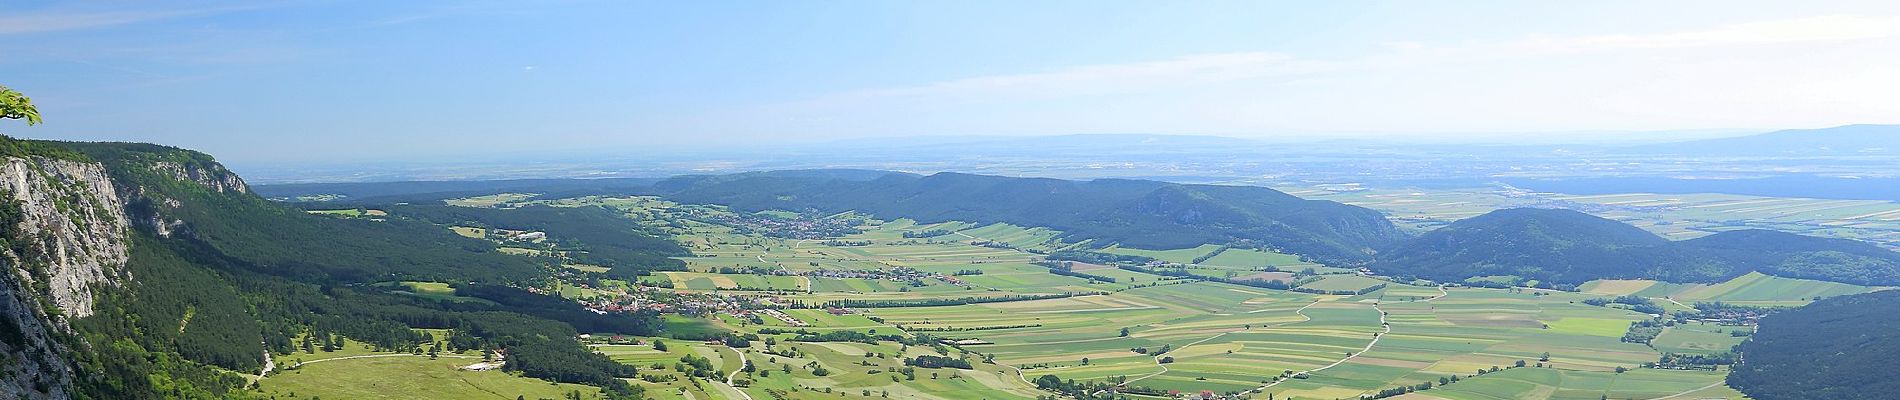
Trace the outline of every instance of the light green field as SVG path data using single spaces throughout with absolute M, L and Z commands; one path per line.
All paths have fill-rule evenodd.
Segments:
M 1720 385 L 1723 373 L 1639 369 L 1619 374 L 1612 372 L 1572 371 L 1542 368 L 1517 368 L 1468 379 L 1424 392 L 1398 397 L 1400 399 L 1444 399 L 1448 400 L 1509 399 L 1541 400 L 1546 399 L 1648 399 L 1694 393 L 1682 398 L 1701 399 L 1738 399 L 1744 397 Z
M 1324 275 L 1319 280 L 1299 286 L 1300 288 L 1327 291 L 1356 291 L 1382 284 L 1395 285 L 1383 280 L 1368 277 L 1353 275 Z
M 1666 328 L 1663 333 L 1652 341 L 1652 345 L 1660 351 L 1687 354 L 1711 354 L 1727 352 L 1743 341 L 1745 337 L 1732 336 L 1731 332 L 1739 331 L 1746 332 L 1752 331 L 1753 327 L 1739 326 L 1728 326 L 1700 323 L 1689 323 Z
M 1298 399 L 1356 398 L 1388 388 L 1460 375 L 1462 382 L 1409 397 L 1457 399 L 1659 397 L 1683 393 L 1724 398 L 1719 373 L 1639 369 L 1665 351 L 1711 352 L 1739 341 L 1723 327 L 1692 325 L 1672 328 L 1656 339 L 1657 348 L 1618 341 L 1629 323 L 1649 317 L 1622 309 L 1588 306 L 1580 301 L 1613 293 L 1665 292 L 1689 303 L 1691 294 L 1716 299 L 1784 301 L 1863 290 L 1752 275 L 1719 285 L 1677 285 L 1638 281 L 1597 282 L 1584 286 L 1588 293 L 1541 292 L 1537 295 L 1504 290 L 1415 286 L 1348 274 L 1326 275 L 1306 288 L 1351 291 L 1384 284 L 1384 289 L 1353 296 L 1321 295 L 1176 279 L 1092 265 L 1076 271 L 1114 278 L 1113 284 L 1051 274 L 1023 249 L 1049 249 L 1057 232 L 1016 226 L 867 220 L 861 233 L 839 239 L 868 245 L 826 245 L 822 240 L 788 240 L 736 234 L 732 228 L 700 221 L 673 219 L 668 230 L 696 254 L 685 260 L 692 272 L 661 272 L 642 280 L 671 283 L 677 291 L 731 290 L 741 287 L 785 290 L 779 297 L 811 305 L 833 300 L 902 301 L 1039 294 L 1079 294 L 1060 298 L 927 307 L 855 307 L 839 316 L 822 309 L 783 309 L 789 318 L 811 324 L 803 330 L 928 334 L 945 341 L 944 355 L 972 360 L 974 370 L 918 369 L 913 379 L 898 373 L 903 357 L 938 353 L 929 345 L 794 342 L 790 333 L 768 334 L 742 349 L 668 338 L 669 351 L 653 351 L 650 345 L 599 346 L 595 349 L 648 375 L 679 375 L 673 364 L 686 354 L 710 358 L 721 371 L 720 378 L 641 384 L 657 399 L 752 399 L 907 398 L 938 399 L 1024 399 L 1050 395 L 1024 382 L 1042 375 L 1079 380 L 1127 380 L 1130 386 L 1159 390 L 1234 392 L 1258 390 L 1251 398 Z M 1208 245 L 1188 249 L 1150 250 L 1110 247 L 1107 252 L 1142 255 L 1184 264 L 1207 257 L 1190 272 L 1250 274 L 1269 264 L 1291 272 L 1310 267 L 1327 274 L 1346 270 L 1307 265 L 1288 255 Z M 791 329 L 785 321 L 769 317 L 758 325 L 724 314 L 701 318 L 667 315 L 665 336 L 697 337 L 731 331 L 757 333 L 766 328 Z M 720 267 L 754 267 L 792 272 L 892 270 L 903 268 L 954 276 L 950 279 L 925 278 L 922 286 L 892 280 L 708 273 Z M 682 206 L 641 198 L 602 198 L 561 204 L 612 203 L 635 218 L 677 218 Z M 1473 377 L 1477 370 L 1535 360 L 1548 352 L 1548 368 L 1524 368 Z M 759 369 L 737 375 L 739 387 L 725 385 L 724 376 L 742 367 L 741 356 Z M 902 238 L 903 233 L 945 228 L 954 233 L 930 238 Z M 975 246 L 984 240 L 1007 243 L 1011 249 Z M 591 289 L 590 295 L 613 294 L 611 287 Z M 1301 378 L 1275 381 L 1290 370 Z
M 1718 284 L 1680 284 L 1647 280 L 1606 280 L 1589 282 L 1579 287 L 1582 292 L 1606 296 L 1633 295 L 1646 297 L 1671 299 L 1685 303 L 1718 301 L 1737 304 L 1771 306 L 1797 306 L 1825 297 L 1864 293 L 1875 289 L 1869 287 L 1840 283 L 1777 277 L 1753 272 Z
M 1205 244 L 1194 248 L 1166 250 L 1150 250 L 1113 246 L 1099 250 L 1104 253 L 1150 257 L 1167 262 L 1185 264 L 1192 263 L 1194 259 L 1208 254 L 1220 248 L 1220 246 L 1211 244 Z
M 484 238 L 486 234 L 486 228 L 454 226 L 450 227 L 451 231 L 461 236 L 472 238 Z
M 959 231 L 958 234 L 978 239 L 1005 243 L 1016 248 L 1041 248 L 1045 249 L 1059 247 L 1060 243 L 1056 239 L 1060 232 L 1044 228 L 1028 228 L 1000 223 Z
M 456 199 L 445 200 L 444 203 L 451 206 L 474 207 L 499 207 L 525 201 L 537 195 L 534 194 L 518 193 L 503 193 L 498 194 Z
M 294 370 L 277 373 L 260 381 L 258 386 L 266 393 L 283 398 L 294 394 L 297 398 L 356 399 L 512 399 L 517 397 L 557 399 L 577 390 L 586 399 L 600 399 L 600 389 L 584 385 L 554 384 L 537 379 L 514 376 L 498 370 L 480 371 L 463 371 L 459 367 L 481 361 L 479 359 L 443 358 L 432 360 L 425 356 L 399 356 L 350 359 L 311 363 Z
M 1297 271 L 1302 268 L 1318 266 L 1319 264 L 1302 261 L 1298 256 L 1287 254 L 1252 249 L 1230 248 L 1200 263 L 1201 265 L 1253 269 L 1271 266 L 1284 271 Z

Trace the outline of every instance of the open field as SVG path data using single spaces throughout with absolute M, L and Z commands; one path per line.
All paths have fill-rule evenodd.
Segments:
M 1195 259 L 1209 254 L 1220 248 L 1220 245 L 1206 244 L 1198 247 L 1182 249 L 1164 250 L 1150 250 L 1112 246 L 1099 251 L 1106 253 L 1127 255 L 1144 256 L 1172 263 L 1186 264 L 1193 263 Z
M 515 376 L 498 370 L 466 371 L 458 368 L 481 360 L 462 358 L 442 358 L 431 360 L 426 356 L 397 355 L 385 357 L 371 357 L 310 363 L 297 369 L 277 373 L 260 381 L 259 385 L 265 392 L 283 398 L 295 394 L 297 398 L 372 399 L 514 399 L 518 397 L 555 399 L 578 391 L 586 399 L 601 399 L 599 388 L 570 384 L 554 384 L 537 379 Z
M 1739 393 L 1720 385 L 1724 373 L 1638 369 L 1619 374 L 1611 372 L 1574 371 L 1540 368 L 1518 368 L 1466 379 L 1456 383 L 1424 392 L 1397 397 L 1410 400 L 1433 399 L 1457 400 L 1522 399 L 1532 400 L 1557 399 L 1652 399 L 1690 393 L 1680 398 L 1697 399 L 1735 399 L 1744 398 Z
M 1382 280 L 1368 277 L 1353 275 L 1324 275 L 1318 280 L 1299 286 L 1300 288 L 1327 291 L 1358 291 L 1389 282 Z
M 834 314 L 822 309 L 782 310 L 809 332 L 853 331 L 874 334 L 932 335 L 936 343 L 799 342 L 796 335 L 788 322 L 770 316 L 755 324 L 724 314 L 700 318 L 667 315 L 667 334 L 690 337 L 727 332 L 758 334 L 745 348 L 667 338 L 668 351 L 653 350 L 650 344 L 598 346 L 594 349 L 656 377 L 635 381 L 660 399 L 885 398 L 1014 399 L 1051 395 L 1026 381 L 1045 375 L 1086 382 L 1118 381 L 1138 390 L 1244 393 L 1252 398 L 1297 399 L 1355 398 L 1389 388 L 1458 376 L 1463 380 L 1410 398 L 1593 398 L 1604 395 L 1648 398 L 1683 393 L 1724 397 L 1719 373 L 1640 369 L 1666 351 L 1707 354 L 1740 342 L 1734 327 L 1689 325 L 1667 329 L 1652 347 L 1619 341 L 1629 324 L 1649 317 L 1628 310 L 1580 304 L 1585 299 L 1624 294 L 1665 296 L 1685 302 L 1714 300 L 1774 304 L 1863 291 L 1868 288 L 1751 275 L 1719 284 L 1691 285 L 1641 281 L 1601 281 L 1585 285 L 1585 293 L 1415 286 L 1301 262 L 1295 257 L 1259 250 L 1204 246 L 1166 251 L 1109 247 L 1106 252 L 1147 256 L 1188 265 L 1187 272 L 1213 277 L 1269 275 L 1290 280 L 1292 272 L 1263 272 L 1264 267 L 1325 273 L 1301 288 L 1347 292 L 1383 287 L 1360 295 L 1321 295 L 1163 277 L 1106 266 L 1084 265 L 1075 271 L 1114 279 L 1112 284 L 1053 274 L 1024 249 L 1054 249 L 1054 231 L 1013 226 L 865 219 L 860 232 L 829 240 L 794 240 L 743 234 L 729 226 L 689 220 L 672 224 L 674 237 L 694 250 L 686 272 L 659 272 L 641 279 L 676 291 L 766 294 L 808 304 L 837 300 L 917 302 L 921 300 L 1057 294 L 1067 297 L 941 306 L 857 307 Z M 904 358 L 938 354 L 971 362 L 973 369 L 904 369 Z M 678 363 L 687 355 L 707 358 L 718 371 L 715 379 L 685 379 Z M 627 212 L 663 215 L 669 204 L 629 200 Z M 837 277 L 866 271 L 906 271 L 914 278 Z M 903 234 L 942 229 L 950 234 L 906 239 Z M 1511 368 L 1519 360 L 1534 364 L 1547 353 L 1550 359 L 1540 367 Z M 567 297 L 583 299 L 598 293 L 573 293 L 565 286 L 554 288 Z M 410 288 L 420 294 L 447 289 L 430 285 Z M 742 357 L 756 368 L 744 373 Z M 1496 366 L 1501 372 L 1477 374 Z
M 1736 345 L 1741 343 L 1746 337 L 1734 336 L 1733 332 L 1752 332 L 1754 327 L 1740 326 L 1729 326 L 1701 323 L 1681 324 L 1667 328 L 1651 343 L 1655 348 L 1664 352 L 1688 354 L 1715 354 L 1729 351 Z
M 1820 298 L 1869 292 L 1875 288 L 1848 284 L 1768 276 L 1758 273 L 1750 273 L 1721 283 L 1711 284 L 1681 284 L 1648 280 L 1606 280 L 1589 282 L 1579 287 L 1583 293 L 1607 296 L 1632 295 L 1673 300 L 1684 303 L 1705 302 L 1720 302 L 1764 306 L 1798 306 Z

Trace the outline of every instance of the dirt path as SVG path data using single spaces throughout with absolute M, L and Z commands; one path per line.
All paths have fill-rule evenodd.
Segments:
M 275 367 L 273 355 L 268 349 L 263 352 L 264 360 L 264 364 L 262 369 L 257 375 L 244 375 L 250 383 L 254 384 L 273 371 Z
M 1382 331 L 1376 336 L 1363 348 L 1331 364 L 1295 373 L 1294 375 L 1315 373 L 1341 365 L 1355 358 L 1372 349 L 1377 343 L 1391 332 L 1391 328 L 1387 320 L 1385 313 L 1376 302 L 1373 307 L 1379 314 Z M 1240 393 L 1242 396 L 1263 391 L 1276 385 L 1290 380 L 1290 378 L 1281 378 L 1274 381 Z M 1440 296 L 1418 301 L 1424 302 L 1443 297 L 1443 293 Z
M 1717 387 L 1725 384 L 1725 381 L 1718 381 L 1709 385 L 1702 387 L 1667 396 L 1650 399 L 1653 400 L 1664 400 L 1677 398 L 1692 393 Z
M 744 352 L 737 349 L 732 349 L 738 356 L 740 363 L 740 369 L 735 370 L 726 377 L 725 385 L 733 390 L 746 400 L 752 400 L 752 397 L 742 389 L 733 384 L 733 382 L 738 374 L 740 374 L 747 362 Z

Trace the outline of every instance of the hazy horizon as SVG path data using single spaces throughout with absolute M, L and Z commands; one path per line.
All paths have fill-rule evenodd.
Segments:
M 812 3 L 692 4 L 594 2 L 461 4 L 314 2 L 266 4 L 209 1 L 177 3 L 14 3 L 0 22 L 0 76 L 46 110 L 46 125 L 0 124 L 6 134 L 30 138 L 157 142 L 198 149 L 239 164 L 452 158 L 487 154 L 764 146 L 875 138 L 1143 133 L 1287 140 L 1362 139 L 1413 142 L 1603 143 L 1669 132 L 1700 137 L 1790 129 L 1899 122 L 1885 105 L 1900 103 L 1900 44 L 1900 4 L 1877 2 L 1802 3 L 1620 2 L 1503 7 L 1479 2 L 1306 4 L 1240 2 L 1130 3 L 1113 9 L 1090 3 L 872 3 L 846 7 Z

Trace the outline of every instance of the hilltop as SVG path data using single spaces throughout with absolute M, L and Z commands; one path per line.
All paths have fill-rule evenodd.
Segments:
M 1062 240 L 1155 249 L 1171 249 L 1248 241 L 1324 262 L 1351 264 L 1370 260 L 1373 249 L 1394 243 L 1405 237 L 1377 211 L 1329 201 L 1306 200 L 1265 187 L 1178 184 L 1154 181 L 1118 179 L 1083 181 L 944 173 L 925 176 L 897 173 L 847 178 L 808 172 L 774 172 L 711 176 L 684 176 L 656 183 L 655 191 L 675 201 L 726 205 L 746 211 L 779 210 L 860 211 L 887 218 L 909 218 L 924 222 L 964 221 L 1046 227 L 1063 232 Z
M 1501 276 L 1559 284 L 1576 284 L 1595 279 L 1653 279 L 1677 282 L 1717 282 L 1755 271 L 1777 276 L 1870 285 L 1888 285 L 1900 282 L 1900 253 L 1853 240 L 1812 237 L 1766 230 L 1744 230 L 1724 232 L 1689 240 L 1672 242 L 1636 227 L 1576 211 L 1552 209 L 1505 209 L 1461 220 L 1380 253 L 1371 267 L 1382 272 L 1445 281 Z

